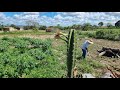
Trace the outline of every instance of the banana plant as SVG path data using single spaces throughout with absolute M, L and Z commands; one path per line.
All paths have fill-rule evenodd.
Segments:
M 65 34 L 59 31 L 58 30 L 55 36 L 55 38 L 59 38 L 63 40 L 67 43 L 67 77 L 69 78 L 73 77 L 72 72 L 73 74 L 73 67 L 75 67 L 75 63 L 76 49 L 76 44 L 77 46 L 76 42 L 77 42 L 75 35 L 76 36 L 75 30 L 73 29 L 71 29 L 68 34 Z M 63 36 L 63 37 L 62 38 L 62 36 Z M 64 37 L 66 38 L 63 38 Z

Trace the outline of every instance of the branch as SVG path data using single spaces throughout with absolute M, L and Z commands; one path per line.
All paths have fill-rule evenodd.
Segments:
M 61 37 L 59 38 L 63 40 L 67 43 L 68 41 L 67 40 Z

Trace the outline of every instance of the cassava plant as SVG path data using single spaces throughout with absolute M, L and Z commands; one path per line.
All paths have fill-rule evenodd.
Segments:
M 76 35 L 75 35 L 76 34 L 74 29 L 72 29 L 69 31 L 68 35 L 64 34 L 65 33 L 59 32 L 58 30 L 55 36 L 55 38 L 59 38 L 65 41 L 67 43 L 67 76 L 68 78 L 74 77 L 72 76 L 72 73 L 73 73 L 73 67 L 75 67 L 75 56 L 76 56 L 76 53 L 75 52 L 76 50 L 75 49 L 76 48 L 76 42 L 77 41 L 75 37 Z M 65 38 L 61 37 L 61 36 L 64 36 Z M 60 35 L 62 35 L 60 36 Z

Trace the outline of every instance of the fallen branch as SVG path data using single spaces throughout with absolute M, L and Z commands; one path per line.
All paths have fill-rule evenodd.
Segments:
M 114 72 L 109 68 L 107 67 L 108 70 L 113 74 L 114 78 L 120 78 L 120 72 L 116 71 Z

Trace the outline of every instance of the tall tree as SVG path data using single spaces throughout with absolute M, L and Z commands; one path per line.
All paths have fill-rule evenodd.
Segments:
M 39 30 L 45 30 L 47 27 L 43 25 L 40 25 Z
M 91 24 L 89 23 L 85 23 L 82 27 L 83 32 L 84 31 L 91 30 L 93 29 Z
M 30 29 L 37 28 L 39 27 L 39 23 L 36 21 L 31 20 L 27 20 L 26 23 L 27 24 L 26 29 Z
M 62 30 L 65 29 L 59 24 L 57 24 L 56 28 L 58 28 Z
M 0 30 L 3 30 L 4 26 L 2 21 L 0 25 Z
M 103 26 L 104 23 L 103 22 L 99 22 L 98 24 L 100 27 Z

